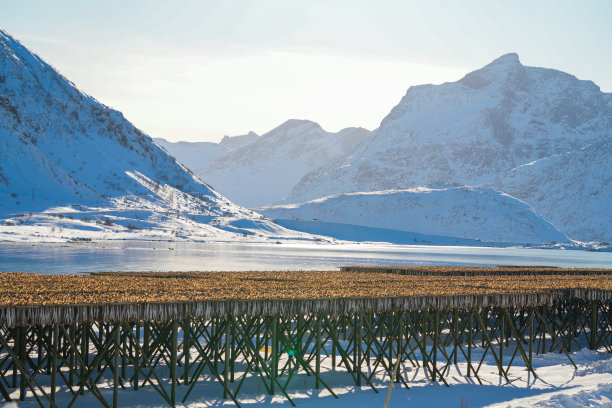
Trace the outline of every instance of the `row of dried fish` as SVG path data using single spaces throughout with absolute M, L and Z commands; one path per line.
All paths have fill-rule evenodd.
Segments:
M 346 266 L 341 268 L 341 271 L 346 272 L 379 273 L 393 273 L 397 274 L 421 276 L 442 275 L 447 276 L 451 275 L 462 276 L 476 276 L 485 275 L 489 276 L 500 275 L 612 275 L 612 269 L 594 268 L 563 268 L 547 266 L 508 266 L 486 267 L 433 266 Z
M 452 296 L 463 295 L 487 295 L 529 293 L 553 293 L 561 290 L 582 288 L 612 291 L 612 282 L 607 275 L 571 275 L 555 276 L 549 275 L 509 276 L 419 276 L 357 272 L 299 272 L 200 272 L 176 273 L 167 274 L 155 273 L 106 274 L 89 276 L 18 273 L 0 273 L 0 306 L 99 304 L 230 300 L 358 298 L 371 297 Z

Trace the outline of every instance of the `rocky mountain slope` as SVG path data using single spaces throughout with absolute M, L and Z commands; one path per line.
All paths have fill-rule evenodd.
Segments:
M 402 190 L 381 191 L 362 193 L 348 193 L 330 196 L 299 204 L 278 205 L 259 209 L 258 211 L 274 219 L 295 219 L 362 226 L 443 236 L 499 242 L 543 243 L 560 242 L 568 242 L 567 238 L 552 225 L 541 217 L 527 204 L 506 195 L 486 189 L 457 186 L 434 186 Z
M 382 122 L 380 127 L 345 160 L 332 163 L 305 176 L 284 201 L 289 203 L 301 202 L 332 194 L 416 187 L 436 183 L 454 183 L 466 185 L 478 185 L 494 181 L 510 169 L 543 158 L 581 148 L 610 136 L 612 127 L 612 95 L 604 93 L 593 83 L 556 70 L 523 66 L 515 54 L 507 54 L 458 81 L 439 85 L 423 85 L 411 87 L 399 103 Z
M 508 172 L 491 186 L 529 203 L 540 213 L 571 238 L 586 241 L 599 241 L 612 242 L 612 159 L 612 138 L 608 138 L 603 141 L 583 148 L 550 157 L 520 166 Z
M 282 234 L 282 230 L 251 211 L 235 205 L 189 171 L 124 118 L 122 114 L 105 106 L 82 92 L 50 66 L 5 32 L 0 30 L 0 218 L 4 218 L 6 226 L 25 224 L 23 214 L 47 212 L 60 215 L 87 207 L 89 216 L 80 215 L 94 224 L 89 229 L 111 231 L 110 226 L 132 223 L 132 231 L 153 227 L 165 230 L 163 218 L 184 219 L 194 230 L 201 229 L 206 236 L 217 232 L 220 236 L 267 233 L 275 235 Z M 53 224 L 53 218 L 28 215 L 29 223 Z M 142 217 L 152 219 L 148 225 Z M 249 227 L 234 227 L 238 224 Z

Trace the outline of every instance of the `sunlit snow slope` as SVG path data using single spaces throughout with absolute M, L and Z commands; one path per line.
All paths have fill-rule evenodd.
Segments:
M 526 164 L 510 171 L 496 182 L 493 187 L 529 203 L 539 212 L 571 238 L 587 241 L 612 242 L 612 137 L 601 142 L 579 149 Z
M 486 189 L 451 186 L 434 186 L 429 188 L 422 187 L 413 189 L 339 194 L 299 204 L 278 205 L 260 209 L 261 213 L 276 219 L 292 219 L 313 220 L 386 229 L 469 239 L 479 239 L 484 241 L 534 243 L 568 242 L 567 238 L 542 218 L 529 206 L 509 196 Z
M 66 220 L 65 214 L 78 210 L 88 214 L 89 225 L 63 225 L 63 227 L 92 231 L 111 232 L 127 228 L 128 220 L 133 221 L 127 231 L 154 228 L 175 234 L 187 224 L 191 233 L 201 232 L 202 237 L 217 235 L 227 237 L 246 234 L 281 235 L 287 231 L 266 220 L 261 220 L 259 215 L 233 204 L 195 176 L 124 118 L 122 114 L 105 106 L 81 92 L 69 81 L 4 31 L 0 31 L 0 217 L 6 220 L 3 227 L 24 226 L 23 231 L 34 224 L 54 225 L 50 213 L 57 219 Z M 15 232 L 8 228 L 3 228 L 4 239 Z M 250 220 L 238 223 L 249 228 L 234 228 L 238 220 Z M 47 215 L 31 215 L 45 211 Z M 185 219 L 178 226 L 176 219 Z M 115 211 L 124 211 L 122 216 Z M 174 220 L 165 227 L 169 219 Z

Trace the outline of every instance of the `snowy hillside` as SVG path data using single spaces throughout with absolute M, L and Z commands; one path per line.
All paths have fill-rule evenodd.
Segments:
M 612 137 L 601 142 L 570 152 L 526 164 L 510 171 L 494 184 L 493 188 L 500 190 L 529 203 L 540 213 L 571 238 L 586 241 L 612 242 L 612 159 Z
M 266 207 L 258 211 L 273 219 L 299 219 L 304 220 L 355 225 L 467 239 L 477 239 L 485 241 L 535 243 L 567 242 L 567 238 L 549 223 L 536 214 L 531 207 L 509 196 L 486 189 L 451 186 L 436 186 L 429 188 L 420 187 L 413 189 L 340 194 L 334 195 L 300 204 L 292 204 Z
M 543 158 L 581 148 L 610 136 L 612 125 L 612 95 L 604 93 L 592 82 L 579 80 L 573 76 L 556 70 L 523 66 L 515 54 L 507 54 L 456 82 L 439 85 L 423 85 L 411 87 L 399 103 L 382 122 L 380 127 L 345 160 L 334 162 L 309 174 L 293 189 L 284 202 L 293 203 L 345 192 L 370 191 L 415 187 L 435 183 L 454 183 L 466 185 L 477 185 L 493 181 L 512 168 Z
M 348 128 L 336 133 L 327 132 L 314 122 L 303 120 L 290 120 L 261 136 L 221 156 L 211 164 L 192 168 L 195 173 L 204 178 L 221 193 L 238 204 L 249 207 L 265 205 L 279 201 L 296 185 L 305 174 L 317 168 L 345 157 L 371 134 L 368 130 L 360 128 Z
M 54 225 L 84 231 L 139 231 L 145 228 L 157 229 L 163 235 L 178 232 L 172 226 L 178 218 L 182 224 L 194 224 L 192 230 L 202 229 L 202 235 L 227 237 L 241 235 L 296 235 L 280 228 L 251 211 L 233 204 L 187 170 L 121 115 L 81 92 L 70 82 L 4 31 L 0 31 L 0 219 L 5 219 L 0 228 L 1 239 L 12 239 L 9 235 L 21 234 L 30 227 L 43 224 L 56 234 L 58 230 Z M 66 214 L 82 211 L 88 215 L 78 214 L 68 218 Z M 171 218 L 175 219 L 166 228 L 163 221 Z M 18 233 L 14 230 L 20 226 L 25 226 Z

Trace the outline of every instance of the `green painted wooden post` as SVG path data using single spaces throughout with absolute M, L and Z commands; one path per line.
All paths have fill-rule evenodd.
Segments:
M 229 389 L 229 376 L 231 355 L 230 340 L 230 315 L 229 312 L 226 316 L 227 321 L 226 321 L 224 345 L 225 350 L 224 363 L 223 379 L 225 384 L 224 394 L 224 398 L 228 398 L 228 394 L 226 389 Z
M 76 362 L 75 351 L 71 348 L 69 348 L 69 363 L 72 368 L 69 373 L 69 385 L 72 386 L 74 385 L 74 377 L 73 372 L 76 371 Z M 75 325 L 74 323 L 70 325 L 70 329 L 69 336 L 73 343 L 76 343 L 76 323 Z
M 357 312 L 356 317 L 354 329 L 355 331 L 354 335 L 354 339 L 356 352 L 356 358 L 355 365 L 357 380 L 357 385 L 360 386 L 362 385 L 361 380 L 362 348 L 362 320 L 361 313 Z
M 546 327 L 543 322 L 543 320 L 547 318 L 547 309 L 545 308 L 540 308 L 542 309 L 542 313 L 540 315 L 540 322 L 539 329 L 541 332 L 541 354 L 545 354 L 546 352 L 546 332 L 545 327 Z
M 332 341 L 331 350 L 331 359 L 332 371 L 336 371 L 336 356 L 337 352 L 336 347 L 336 343 Z M 329 326 L 334 325 L 336 325 L 336 323 L 335 319 L 331 319 L 328 324 Z M 331 327 L 329 327 L 329 330 L 335 330 L 335 328 Z
M 489 308 L 485 307 L 481 310 L 482 317 L 481 315 L 481 319 L 485 324 L 482 326 L 486 328 L 489 321 L 488 314 L 488 309 Z M 486 347 L 484 332 L 481 336 L 481 347 L 484 348 Z M 481 329 L 484 330 L 486 329 Z
M 216 346 L 213 350 L 213 366 L 215 371 L 218 371 L 218 362 L 219 354 L 218 349 Z M 214 337 L 217 332 L 218 326 L 218 321 L 216 317 L 212 317 L 211 330 L 211 336 L 213 336 Z
M 403 313 L 399 311 L 398 334 L 397 343 L 396 364 L 401 364 L 403 355 L 403 332 L 404 330 Z M 400 382 L 401 376 L 399 369 L 395 370 L 396 374 L 395 382 L 398 383 Z
M 472 349 L 473 341 L 472 337 L 473 327 L 473 317 L 474 309 L 470 309 L 469 315 L 468 318 L 468 345 L 467 360 L 468 364 L 467 371 L 467 377 L 471 377 L 471 365 Z
M 19 343 L 19 329 L 17 328 L 13 328 L 9 331 L 13 339 L 13 349 L 14 353 L 18 355 L 19 351 L 18 345 Z M 13 361 L 12 372 L 12 377 L 11 388 L 17 388 L 17 382 L 18 376 L 17 378 L 18 373 L 16 367 L 16 365 Z M 6 348 L 7 346 L 8 348 L 8 342 L 7 344 Z
M 393 364 L 393 351 L 392 342 L 393 336 L 392 338 L 393 328 L 393 317 L 392 313 L 386 313 L 387 317 L 387 335 L 389 347 L 388 348 L 388 365 L 389 377 L 392 381 L 393 376 L 392 372 Z
M 437 361 L 437 356 L 438 348 L 440 340 L 440 333 L 439 329 L 440 311 L 436 308 L 435 312 L 434 323 L 434 331 L 433 354 L 433 364 L 434 368 L 433 377 L 433 381 L 436 381 Z
M 277 328 L 277 324 L 278 316 L 273 316 L 271 334 L 271 342 L 272 340 L 271 349 L 271 381 L 270 394 L 274 394 L 275 390 L 275 383 L 277 378 L 278 370 L 278 353 Z
M 500 365 L 499 370 L 500 370 L 499 374 L 502 375 L 503 368 L 504 342 L 505 328 L 504 319 L 500 317 L 501 313 L 499 308 L 497 315 L 497 319 L 499 322 L 498 327 L 499 325 L 499 355 Z
M 184 363 L 183 380 L 183 384 L 187 385 L 189 382 L 190 354 L 191 344 L 190 345 L 191 337 L 191 318 L 186 318 L 183 322 L 183 345 Z
M 270 355 L 269 351 L 269 347 L 271 347 L 271 334 L 269 333 L 269 329 L 267 324 L 265 324 L 265 318 L 264 320 L 264 327 L 263 325 L 264 331 L 264 335 L 263 333 L 265 347 L 264 352 L 264 360 L 268 361 Z
M 36 335 L 35 339 L 37 347 L 37 367 L 41 367 L 42 366 L 43 356 L 43 348 L 42 344 L 43 344 L 44 333 L 45 327 L 43 326 L 35 326 L 34 329 L 36 331 Z
M 149 322 L 143 322 L 143 344 L 142 348 L 143 360 L 143 369 L 146 365 L 145 358 L 151 359 L 149 348 L 150 341 L 151 329 Z M 144 386 L 144 381 L 143 384 Z
M 368 347 L 367 351 L 365 355 L 366 359 L 366 363 L 369 368 L 370 364 L 370 354 L 371 354 L 370 350 L 371 344 L 373 340 L 372 339 L 373 333 L 372 335 L 373 329 L 373 312 L 370 312 L 366 314 L 367 318 L 368 334 L 368 340 L 367 338 L 368 343 Z
M 298 332 L 297 339 L 297 349 L 296 351 L 298 355 L 302 355 L 303 338 L 301 334 L 303 329 L 303 315 L 299 314 L 297 317 L 297 334 Z M 299 374 L 299 363 L 298 365 L 296 361 L 296 369 Z
M 27 368 L 27 357 L 26 352 L 27 344 L 26 346 L 27 340 L 27 332 L 25 327 L 20 327 L 19 330 L 20 331 L 19 340 L 18 356 L 23 365 L 23 366 Z M 20 376 L 20 390 L 19 397 L 20 401 L 24 401 L 25 397 L 26 387 L 26 378 L 23 372 Z
M 231 354 L 230 367 L 230 382 L 234 384 L 235 376 L 235 362 L 236 358 L 235 339 L 236 339 L 234 326 L 230 324 L 230 350 Z
M 173 408 L 176 403 L 176 395 L 177 376 L 176 374 L 177 362 L 178 334 L 178 322 L 176 319 L 172 321 L 171 347 L 170 371 L 171 379 L 171 404 Z
M 422 361 L 423 367 L 425 367 L 427 363 L 428 360 L 427 355 L 427 321 L 428 319 L 427 310 L 423 310 L 423 318 L 421 323 L 422 325 L 422 343 L 423 347 L 422 356 Z
M 321 315 L 316 316 L 315 329 L 315 334 L 316 338 L 315 343 L 315 374 L 316 372 L 315 387 L 316 389 L 320 389 L 320 383 L 319 376 L 320 378 L 321 345 Z
M 135 360 L 134 365 L 140 367 L 141 367 L 141 361 L 140 352 L 138 347 L 135 347 L 134 353 L 135 355 Z M 139 386 L 139 370 L 135 369 L 134 378 L 134 390 L 138 390 Z M 135 341 L 139 346 L 140 340 L 140 322 L 136 322 L 136 336 Z
M 52 343 L 51 352 L 49 357 L 51 358 L 51 389 L 50 393 L 52 402 L 55 402 L 56 388 L 57 365 L 59 345 L 59 323 L 55 323 L 53 326 Z
M 51 345 L 53 333 L 52 335 L 52 326 L 48 324 L 45 328 L 45 343 L 46 341 L 48 345 Z M 50 376 L 51 370 L 51 359 L 49 355 L 50 354 L 50 350 L 46 350 L 45 353 L 46 358 L 47 356 L 46 367 L 46 374 Z
M 534 310 L 532 305 L 530 308 L 529 306 L 529 318 L 528 316 L 529 324 L 529 352 L 528 350 L 529 355 L 528 357 L 530 366 L 533 366 L 533 345 L 535 332 L 534 331 Z
M 597 350 L 597 338 L 596 338 L 598 327 L 598 300 L 593 300 L 590 305 L 591 313 L 590 335 L 589 342 L 589 346 L 590 350 Z
M 458 333 L 459 333 L 458 322 L 459 318 L 458 313 L 458 309 L 454 308 L 456 309 L 453 309 L 453 329 L 454 333 L 453 337 L 454 341 L 453 355 L 454 357 L 453 362 L 456 366 L 458 362 L 458 340 L 459 342 Z
M 122 353 L 121 360 L 121 374 L 122 382 L 126 377 L 126 370 L 128 363 L 125 353 Z M 127 336 L 123 338 L 122 345 L 123 351 L 124 349 L 127 353 L 128 348 L 127 343 Z M 123 328 L 126 333 L 130 328 L 129 324 L 125 324 Z
M 118 396 L 119 374 L 119 368 L 120 346 L 121 348 L 120 339 L 120 334 L 121 330 L 119 328 L 115 333 L 115 337 L 114 341 L 115 345 L 114 354 L 114 359 L 113 376 L 114 374 L 113 383 L 113 408 L 118 407 Z
M 85 377 L 87 371 L 87 367 L 89 359 L 89 354 L 88 331 L 88 323 L 81 323 L 80 327 L 81 331 L 81 360 L 85 363 L 80 365 L 80 377 L 83 378 Z M 81 390 L 81 395 L 84 395 L 84 386 Z

